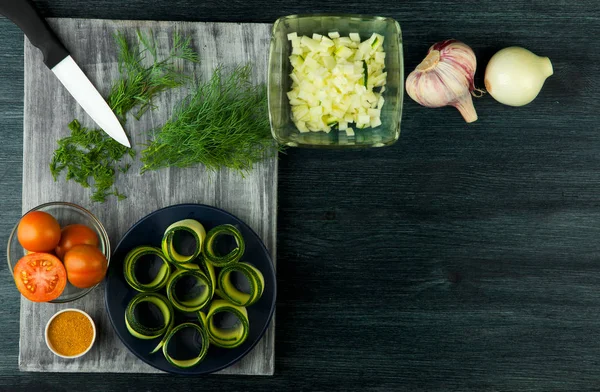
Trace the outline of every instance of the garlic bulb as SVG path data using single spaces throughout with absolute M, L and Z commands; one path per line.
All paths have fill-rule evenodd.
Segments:
M 468 123 L 476 121 L 478 117 L 472 102 L 471 93 L 474 89 L 474 76 L 477 64 L 475 54 L 469 46 L 459 41 L 451 39 L 437 43 L 431 46 L 426 57 L 406 79 L 406 89 L 409 96 L 418 103 L 427 107 L 436 108 L 450 105 L 457 108 Z
M 542 57 L 538 56 L 526 49 L 519 47 L 508 47 L 497 52 L 490 60 L 486 68 L 485 77 L 485 85 L 487 90 L 497 101 L 506 105 L 515 106 L 522 106 L 527 104 L 537 97 L 546 79 L 553 74 L 553 68 L 551 62 L 548 57 Z

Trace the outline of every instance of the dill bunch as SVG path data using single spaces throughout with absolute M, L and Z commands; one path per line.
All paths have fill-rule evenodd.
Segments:
M 117 33 L 115 37 L 118 49 L 119 79 L 114 82 L 106 101 L 123 123 L 127 114 L 135 108 L 139 108 L 134 115 L 137 120 L 149 109 L 155 108 L 151 100 L 163 91 L 182 86 L 190 78 L 176 67 L 177 60 L 197 62 L 199 57 L 192 47 L 190 38 L 184 38 L 178 33 L 173 34 L 173 48 L 165 59 L 159 60 L 157 54 L 157 44 L 152 36 L 147 36 L 137 31 L 137 42 L 130 43 L 122 32 Z M 126 173 L 131 164 L 120 165 L 124 155 L 135 156 L 135 151 L 119 144 L 99 129 L 92 130 L 82 127 L 76 119 L 69 124 L 70 136 L 60 139 L 50 164 L 50 171 L 56 182 L 62 171 L 66 170 L 66 179 L 75 181 L 85 188 L 93 186 L 92 202 L 104 202 L 108 196 L 115 195 L 120 201 L 126 197 L 114 187 L 115 178 L 118 171 Z M 148 55 L 150 62 L 149 66 L 143 65 Z
M 208 169 L 213 171 L 226 167 L 243 173 L 252 169 L 254 163 L 275 155 L 278 150 L 274 145 L 270 130 L 266 87 L 262 85 L 253 85 L 250 81 L 251 65 L 237 66 L 228 74 L 224 76 L 222 67 L 217 68 L 209 81 L 198 85 L 176 108 L 172 116 L 163 127 L 158 130 L 154 138 L 142 152 L 142 172 L 168 167 L 186 167 L 201 163 Z
M 114 188 L 115 170 L 126 172 L 131 164 L 119 165 L 118 161 L 122 160 L 123 156 L 129 155 L 132 159 L 135 155 L 135 151 L 122 145 L 111 138 L 105 136 L 104 132 L 96 129 L 92 130 L 82 127 L 77 120 L 73 120 L 68 126 L 71 131 L 70 136 L 58 140 L 59 147 L 55 152 L 50 164 L 50 170 L 55 182 L 63 170 L 67 169 L 66 180 L 73 180 L 86 188 L 90 187 L 89 178 L 94 180 L 94 191 L 91 197 L 92 201 L 103 201 L 112 194 L 120 200 L 126 197 Z

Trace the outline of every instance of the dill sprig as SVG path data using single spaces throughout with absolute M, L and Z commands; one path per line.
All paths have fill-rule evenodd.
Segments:
M 121 77 L 113 84 L 107 102 L 123 123 L 126 116 L 133 108 L 140 107 L 134 116 L 137 120 L 149 109 L 155 108 L 151 100 L 163 91 L 183 85 L 189 78 L 176 65 L 177 60 L 197 62 L 198 56 L 192 47 L 190 38 L 184 38 L 178 33 L 173 34 L 173 48 L 165 59 L 158 60 L 157 45 L 152 35 L 147 36 L 138 31 L 136 43 L 130 43 L 123 33 L 117 33 L 115 37 L 118 49 L 118 68 Z M 76 119 L 69 124 L 71 135 L 59 140 L 50 165 L 50 171 L 56 182 L 61 172 L 66 169 L 66 180 L 72 180 L 87 188 L 93 186 L 92 202 L 104 202 L 108 196 L 114 195 L 120 200 L 126 197 L 114 187 L 116 172 L 126 173 L 130 167 L 130 163 L 124 164 L 120 163 L 125 155 L 135 157 L 135 151 L 119 144 L 99 129 L 92 130 L 82 127 Z M 149 54 L 150 66 L 143 64 Z
M 140 106 L 134 116 L 137 120 L 149 109 L 154 108 L 152 101 L 155 96 L 166 90 L 182 86 L 189 78 L 176 67 L 176 60 L 182 60 L 194 62 L 198 62 L 198 56 L 191 46 L 191 38 L 183 38 L 177 31 L 173 36 L 173 46 L 167 57 L 162 60 L 158 59 L 156 42 L 153 36 L 146 36 L 138 30 L 137 34 L 138 42 L 131 45 L 123 33 L 118 32 L 115 37 L 119 49 L 118 64 L 120 74 L 126 76 L 119 79 L 113 86 L 107 101 L 110 106 L 117 115 L 123 119 L 128 112 L 135 107 Z M 151 58 L 151 65 L 147 67 L 143 66 L 147 53 Z
M 50 165 L 50 170 L 55 182 L 63 170 L 67 169 L 66 179 L 75 181 L 86 188 L 90 187 L 90 177 L 94 182 L 94 191 L 91 197 L 92 201 L 103 201 L 112 194 L 120 200 L 126 197 L 114 187 L 115 169 L 125 171 L 129 168 L 129 164 L 120 166 L 118 162 L 127 154 L 132 158 L 135 156 L 135 151 L 120 144 L 116 141 L 106 136 L 103 131 L 95 129 L 91 130 L 81 126 L 78 120 L 73 120 L 68 126 L 71 131 L 70 136 L 58 140 L 59 147 L 55 152 Z
M 224 76 L 222 67 L 217 68 L 209 81 L 198 85 L 176 108 L 171 118 L 157 133 L 154 138 L 142 152 L 142 172 L 168 167 L 187 167 L 200 163 L 213 172 L 223 166 L 243 173 L 252 169 L 253 164 L 276 154 L 277 150 L 271 137 L 268 111 L 266 86 L 262 85 L 253 85 L 250 80 L 251 65 L 237 66 L 228 74 Z

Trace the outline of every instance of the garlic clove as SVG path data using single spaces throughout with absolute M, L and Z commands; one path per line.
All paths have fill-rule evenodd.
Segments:
M 471 94 L 467 94 L 460 97 L 460 98 L 456 103 L 452 104 L 455 108 L 459 110 L 464 119 L 467 123 L 471 123 L 477 120 L 478 116 L 474 107 Z
M 526 49 L 519 47 L 508 47 L 497 52 L 490 60 L 486 68 L 484 81 L 487 90 L 494 99 L 503 104 L 511 106 L 522 106 L 528 104 L 536 98 L 541 90 L 547 78 L 553 74 L 553 69 L 551 61 L 548 57 L 542 57 L 538 56 Z

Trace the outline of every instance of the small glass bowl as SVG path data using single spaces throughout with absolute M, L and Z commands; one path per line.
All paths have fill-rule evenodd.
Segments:
M 27 212 L 40 211 L 46 212 L 55 217 L 62 228 L 71 224 L 83 224 L 94 230 L 97 234 L 99 239 L 99 248 L 106 258 L 109 264 L 111 252 L 109 237 L 105 229 L 98 219 L 90 212 L 82 207 L 71 203 L 63 202 L 50 202 L 36 207 Z M 7 257 L 9 269 L 13 274 L 13 268 L 22 257 L 27 253 L 18 241 L 17 235 L 18 221 L 12 231 L 9 237 L 7 248 Z M 83 297 L 98 285 L 83 289 L 75 287 L 68 282 L 61 296 L 48 302 L 53 303 L 65 303 L 73 301 Z
M 48 348 L 56 355 L 62 358 L 68 359 L 72 359 L 80 357 L 86 354 L 93 346 L 95 342 L 97 333 L 95 324 L 91 316 L 85 312 L 79 309 L 73 308 L 68 308 L 57 312 L 50 318 L 46 325 L 45 330 L 45 341 Z M 56 351 L 50 342 L 48 335 L 49 328 L 54 319 L 60 314 L 65 312 L 77 312 L 82 314 L 88 319 L 91 324 L 93 333 L 91 342 L 87 349 L 80 353 L 72 356 L 66 356 L 61 354 Z
M 272 134 L 279 144 L 295 147 L 316 147 L 335 148 L 380 147 L 393 144 L 398 140 L 400 133 L 400 125 L 404 92 L 404 71 L 402 41 L 400 25 L 392 18 L 355 15 L 293 15 L 279 18 L 273 26 L 270 47 L 268 70 L 268 90 L 269 112 Z M 329 132 L 311 132 L 301 133 L 296 127 L 291 118 L 291 108 L 287 95 L 291 88 L 292 81 L 289 75 L 293 71 L 289 58 L 292 52 L 291 43 L 287 37 L 288 33 L 296 32 L 298 36 L 316 33 L 323 35 L 337 31 L 342 36 L 347 36 L 351 33 L 359 33 L 361 40 L 368 39 L 374 32 L 384 36 L 385 68 L 387 79 L 383 95 L 385 102 L 381 112 L 382 125 L 376 128 L 354 129 L 355 137 L 348 137 L 345 132 L 334 129 Z

